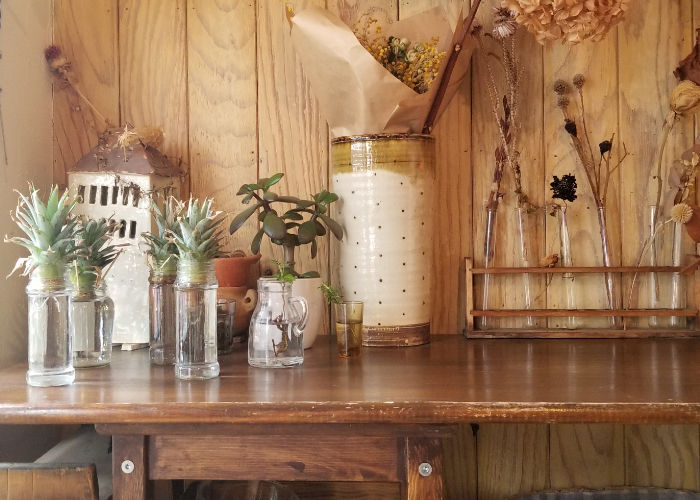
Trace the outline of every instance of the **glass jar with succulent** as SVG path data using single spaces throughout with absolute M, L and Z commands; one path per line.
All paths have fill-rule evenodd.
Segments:
M 87 219 L 81 221 L 75 242 L 78 255 L 70 268 L 70 276 L 73 287 L 71 298 L 71 304 L 73 331 L 73 365 L 77 368 L 83 368 L 101 366 L 111 362 L 113 324 L 114 320 L 114 303 L 107 294 L 105 277 L 120 252 L 117 246 L 109 244 L 113 233 L 119 228 L 117 223 L 102 218 L 98 220 Z
M 304 348 L 311 347 L 322 326 L 325 307 L 320 289 L 321 279 L 319 273 L 312 271 L 300 273 L 295 269 L 295 253 L 298 246 L 310 245 L 311 259 L 315 258 L 318 250 L 317 237 L 326 235 L 329 230 L 340 241 L 343 237 L 343 230 L 340 225 L 328 215 L 328 206 L 339 199 L 335 193 L 325 190 L 313 195 L 311 200 L 300 199 L 296 197 L 279 195 L 269 189 L 283 178 L 283 173 L 278 173 L 269 178 L 260 179 L 255 183 L 242 185 L 237 194 L 243 196 L 242 204 L 255 203 L 237 215 L 231 223 L 230 231 L 233 235 L 258 210 L 258 219 L 262 226 L 252 240 L 251 253 L 258 254 L 263 236 L 267 236 L 272 243 L 283 248 L 283 266 L 286 273 L 301 279 L 294 282 L 292 296 L 303 296 L 309 303 L 309 320 L 304 335 Z M 291 208 L 283 213 L 277 211 L 279 204 L 292 204 Z
M 175 284 L 176 304 L 176 329 L 177 333 L 175 375 L 182 379 L 209 379 L 219 375 L 219 364 L 217 358 L 217 285 L 213 259 L 225 253 L 221 251 L 222 232 L 218 229 L 223 220 L 223 212 L 214 212 L 213 207 L 213 199 L 206 199 L 200 204 L 199 200 L 191 198 L 182 214 L 178 218 L 179 231 L 167 232 L 177 246 L 178 252 L 177 277 Z
M 77 256 L 77 251 L 73 243 L 78 227 L 77 219 L 71 214 L 77 200 L 70 198 L 67 192 L 59 197 L 58 187 L 53 186 L 45 204 L 34 187 L 30 184 L 28 197 L 21 194 L 13 219 L 27 237 L 5 238 L 5 242 L 15 243 L 29 249 L 30 256 L 18 260 L 12 272 L 24 266 L 23 275 L 29 275 L 29 283 L 26 289 L 28 297 L 28 357 L 29 365 L 26 377 L 27 383 L 32 386 L 58 386 L 72 383 L 75 377 L 72 359 L 72 347 L 70 330 L 71 316 L 69 304 L 70 292 L 65 279 L 66 268 Z
M 172 235 L 181 235 L 178 219 L 184 209 L 182 203 L 172 197 L 165 200 L 161 207 L 154 199 L 151 203 L 151 214 L 157 228 L 157 232 L 144 232 L 140 234 L 148 248 L 147 252 L 149 259 L 149 304 L 150 358 L 152 363 L 160 365 L 174 365 L 176 358 L 176 316 L 175 283 L 177 275 L 177 264 L 178 246 L 174 243 Z

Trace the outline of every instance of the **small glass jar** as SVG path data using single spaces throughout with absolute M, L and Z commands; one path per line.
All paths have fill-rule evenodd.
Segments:
M 175 284 L 177 327 L 175 377 L 182 379 L 209 379 L 219 376 L 219 365 L 217 355 L 217 293 L 218 283 L 215 276 L 213 261 L 201 262 L 180 259 L 177 266 L 177 278 Z
M 166 261 L 155 261 L 150 269 L 149 280 L 149 318 L 150 340 L 150 357 L 151 363 L 159 365 L 174 365 L 176 361 L 176 312 L 175 283 L 177 275 L 177 267 L 176 260 L 174 257 Z
M 73 343 L 73 367 L 78 368 L 87 368 L 105 365 L 111 363 L 113 325 L 114 321 L 114 303 L 107 294 L 106 284 L 104 278 L 97 282 L 97 275 L 90 271 L 80 273 L 76 279 L 75 271 L 71 270 L 71 280 L 73 284 L 71 299 Z
M 26 292 L 28 297 L 28 370 L 25 378 L 29 385 L 41 387 L 67 385 L 74 381 L 75 375 L 72 360 L 70 290 L 65 274 L 65 265 L 41 265 L 31 272 Z
M 248 361 L 251 366 L 267 368 L 279 368 L 290 367 L 302 364 L 304 359 L 303 338 L 303 332 L 308 319 L 308 303 L 303 297 L 291 297 L 291 284 L 272 278 L 265 278 L 258 279 L 258 303 L 252 317 L 248 342 Z M 294 304 L 300 305 L 298 310 Z

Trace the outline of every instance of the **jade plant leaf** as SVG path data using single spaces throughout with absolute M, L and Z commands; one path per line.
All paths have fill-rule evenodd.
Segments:
M 287 234 L 287 229 L 285 223 L 276 213 L 272 212 L 268 212 L 264 220 L 263 225 L 263 229 L 266 234 L 272 239 L 282 240 Z
M 259 203 L 255 205 L 248 208 L 234 217 L 231 223 L 230 228 L 230 233 L 232 234 L 236 232 L 252 215 L 260 206 Z

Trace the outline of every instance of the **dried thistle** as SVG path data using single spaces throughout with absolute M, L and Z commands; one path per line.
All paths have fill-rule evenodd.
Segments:
M 686 224 L 691 218 L 693 214 L 693 210 L 688 204 L 684 203 L 680 203 L 672 207 L 670 214 L 671 220 L 677 223 Z
M 560 95 L 557 100 L 557 104 L 560 109 L 566 110 L 570 104 L 570 100 L 568 96 L 564 95 Z
M 557 79 L 554 83 L 553 87 L 555 92 L 560 95 L 561 95 L 565 94 L 569 92 L 569 87 L 567 83 L 562 79 Z
M 580 90 L 584 85 L 586 80 L 585 79 L 584 75 L 580 74 L 576 74 L 573 78 L 573 82 L 574 86 Z
M 513 36 L 517 28 L 517 24 L 513 13 L 509 9 L 497 7 L 493 9 L 493 27 L 492 34 L 498 41 Z
M 574 202 L 577 198 L 576 189 L 577 191 L 577 182 L 575 176 L 571 174 L 564 174 L 561 179 L 557 176 L 553 176 L 553 182 L 550 183 L 550 189 L 552 192 L 552 199 L 560 199 L 564 201 Z
M 157 149 L 163 144 L 164 140 L 164 134 L 163 129 L 159 127 L 149 126 L 145 126 L 136 130 L 136 134 L 138 135 L 138 139 L 146 146 L 150 146 Z

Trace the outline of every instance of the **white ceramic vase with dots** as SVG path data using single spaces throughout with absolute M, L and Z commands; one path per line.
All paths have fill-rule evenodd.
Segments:
M 378 135 L 336 138 L 332 145 L 332 190 L 340 196 L 336 209 L 336 218 L 346 231 L 340 246 L 339 272 L 342 296 L 347 300 L 364 301 L 363 344 L 371 346 L 398 346 L 423 344 L 429 342 L 432 288 L 432 206 L 435 163 L 434 139 L 430 136 L 413 134 L 382 134 Z

